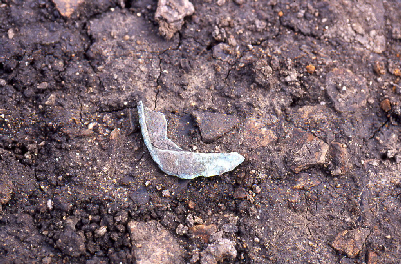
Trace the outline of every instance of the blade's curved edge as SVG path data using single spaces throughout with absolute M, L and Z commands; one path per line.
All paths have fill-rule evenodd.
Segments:
M 141 102 L 140 100 L 137 105 L 138 112 L 139 118 L 139 124 L 140 122 L 142 136 L 146 146 L 148 149 L 154 161 L 158 164 L 160 164 L 160 161 L 154 151 L 153 148 L 149 135 L 146 123 L 145 111 L 142 100 Z
M 176 150 L 160 149 L 155 147 L 149 135 L 146 117 L 146 111 L 152 111 L 145 108 L 141 100 L 138 104 L 139 123 L 140 121 L 142 135 L 145 143 L 153 159 L 158 165 L 161 170 L 167 174 L 170 175 L 176 176 L 183 179 L 192 179 L 201 176 L 208 177 L 222 174 L 232 170 L 244 161 L 244 157 L 237 152 L 227 153 L 197 153 L 180 150 Z M 166 128 L 161 128 L 159 133 L 164 133 L 167 129 L 167 122 L 166 124 Z M 168 139 L 166 135 L 160 135 L 175 145 L 172 141 Z M 165 119 L 163 113 L 160 117 Z

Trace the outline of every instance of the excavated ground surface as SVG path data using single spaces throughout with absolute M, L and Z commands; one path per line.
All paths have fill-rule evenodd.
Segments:
M 168 41 L 161 37 L 154 16 L 158 2 L 151 0 L 125 1 L 86 1 L 68 18 L 62 16 L 53 2 L 46 0 L 1 0 L 0 8 L 0 263 L 225 263 L 398 263 L 401 258 L 401 140 L 400 136 L 401 108 L 401 2 L 368 0 L 294 1 L 275 0 L 193 1 L 195 13 L 186 19 L 182 29 Z M 146 106 L 164 113 L 169 123 L 169 137 L 185 150 L 204 152 L 238 152 L 246 158 L 244 163 L 231 172 L 216 177 L 185 180 L 165 175 L 153 161 L 142 140 L 136 110 L 137 100 L 143 100 Z M 208 117 L 211 113 L 230 115 L 230 125 Z M 202 131 L 202 121 L 216 131 Z

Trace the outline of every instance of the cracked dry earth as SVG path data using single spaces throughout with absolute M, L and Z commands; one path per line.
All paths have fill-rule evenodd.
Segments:
M 401 113 L 401 2 L 374 0 L 353 1 L 215 0 L 193 1 L 194 11 L 168 40 L 162 37 L 155 17 L 157 2 L 153 0 L 120 1 L 0 0 L 0 263 L 378 263 L 399 263 L 401 258 L 401 153 L 400 131 Z M 146 106 L 165 114 L 169 124 L 169 137 L 185 150 L 204 152 L 239 152 L 246 161 L 234 170 L 219 176 L 184 180 L 163 174 L 153 161 L 143 142 L 135 108 L 140 99 Z M 72 2 L 77 5 L 65 10 L 62 2 Z

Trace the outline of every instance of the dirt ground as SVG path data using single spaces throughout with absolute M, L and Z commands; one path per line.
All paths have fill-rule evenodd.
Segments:
M 401 2 L 376 0 L 291 1 L 277 0 L 192 0 L 195 12 L 184 19 L 182 27 L 169 40 L 161 36 L 155 14 L 158 3 L 154 0 L 102 0 L 96 1 L 0 0 L 0 263 L 343 263 L 400 263 L 401 255 L 401 80 Z M 246 160 L 233 171 L 215 177 L 184 180 L 164 174 L 152 159 L 142 139 L 136 107 L 140 99 L 147 107 L 166 114 L 170 138 L 185 150 L 200 152 L 239 152 Z M 80 3 L 70 12 L 63 11 L 62 2 Z M 229 124 L 219 121 L 224 114 L 231 118 Z

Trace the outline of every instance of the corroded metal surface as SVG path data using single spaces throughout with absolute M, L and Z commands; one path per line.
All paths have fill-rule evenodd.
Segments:
M 145 143 L 153 159 L 159 166 L 162 171 L 169 175 L 173 175 L 185 179 L 192 179 L 201 176 L 207 177 L 212 176 L 219 175 L 232 170 L 244 161 L 244 157 L 238 153 L 234 152 L 230 153 L 197 153 L 184 151 L 167 137 L 167 122 L 164 115 L 161 113 L 149 110 L 143 104 L 141 100 L 138 104 L 138 111 L 142 134 Z

